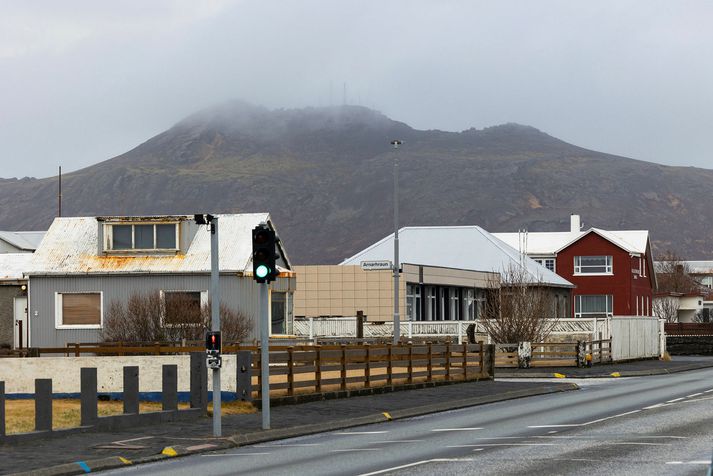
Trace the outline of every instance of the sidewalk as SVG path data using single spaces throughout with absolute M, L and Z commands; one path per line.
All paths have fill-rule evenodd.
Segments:
M 0 445 L 0 474 L 28 473 L 42 475 L 78 474 L 174 456 L 309 434 L 409 417 L 511 399 L 578 389 L 570 383 L 480 381 L 365 396 L 281 406 L 271 408 L 272 430 L 262 431 L 260 413 L 223 417 L 223 438 L 212 438 L 212 419 L 202 418 L 194 422 L 165 424 L 158 427 L 146 427 L 107 433 L 76 433 L 57 438 L 37 440 L 10 445 Z
M 547 378 L 558 377 L 555 374 L 569 378 L 594 378 L 617 377 L 628 377 L 666 374 L 711 367 L 713 367 L 713 356 L 674 356 L 671 361 L 646 360 L 609 364 L 597 364 L 590 368 L 564 367 L 538 367 L 526 369 L 511 368 L 496 369 L 496 378 Z

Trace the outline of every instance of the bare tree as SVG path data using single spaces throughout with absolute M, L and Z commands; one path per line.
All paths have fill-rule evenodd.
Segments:
M 201 340 L 211 325 L 211 305 L 203 305 L 188 293 L 171 293 L 170 298 L 167 293 L 162 300 L 161 293 L 157 291 L 144 294 L 133 294 L 126 303 L 115 301 L 111 303 L 105 317 L 102 338 L 108 342 L 142 342 L 194 340 Z M 221 327 L 224 343 L 244 341 L 250 334 L 253 327 L 250 317 L 221 303 L 220 309 Z
M 652 302 L 652 310 L 654 315 L 668 323 L 673 323 L 678 322 L 678 313 L 680 305 L 680 301 L 678 297 L 667 294 L 660 294 L 662 295 L 655 296 Z
M 674 252 L 669 250 L 657 257 L 656 275 L 658 284 L 658 288 L 660 292 L 690 293 L 699 291 L 700 285 L 691 274 L 690 265 Z
M 555 299 L 551 291 L 540 281 L 533 282 L 532 278 L 524 267 L 518 266 L 511 266 L 499 274 L 500 278 L 497 283 L 487 283 L 490 290 L 485 302 L 482 322 L 483 326 L 495 343 L 542 342 L 550 333 L 556 323 Z

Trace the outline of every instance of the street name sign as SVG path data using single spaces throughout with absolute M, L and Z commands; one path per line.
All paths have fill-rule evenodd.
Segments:
M 393 269 L 392 261 L 387 260 L 375 260 L 371 261 L 361 261 L 360 265 L 362 269 L 367 271 L 376 270 L 389 270 Z

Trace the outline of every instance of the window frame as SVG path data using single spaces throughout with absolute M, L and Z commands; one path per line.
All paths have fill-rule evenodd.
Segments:
M 574 256 L 574 270 L 573 275 L 578 276 L 606 276 L 613 275 L 613 255 L 583 255 L 581 256 Z M 582 258 L 605 258 L 605 263 L 603 266 L 606 270 L 605 272 L 583 272 L 581 262 Z M 595 266 L 589 265 L 584 267 L 586 268 L 593 267 Z M 603 267 L 600 264 L 595 267 Z
M 78 291 L 62 292 L 56 291 L 55 294 L 54 304 L 55 302 L 55 329 L 102 329 L 104 320 L 104 300 L 103 291 Z M 70 295 L 70 294 L 74 295 L 81 294 L 81 295 L 90 294 L 99 295 L 100 303 L 100 320 L 99 324 L 63 324 L 63 295 Z
M 534 257 L 531 259 L 552 272 L 556 272 L 556 258 L 554 257 Z M 548 263 L 551 263 L 551 269 L 548 265 Z
M 182 326 L 186 325 L 191 326 L 201 326 L 203 322 L 193 323 L 166 323 L 166 293 L 200 293 L 200 307 L 202 312 L 203 307 L 208 305 L 208 290 L 196 290 L 192 289 L 188 290 L 174 289 L 168 289 L 166 290 L 160 290 L 160 305 L 161 303 L 160 317 L 161 327 L 171 328 L 177 326 Z
M 601 314 L 604 314 L 604 317 L 613 317 L 613 302 L 614 294 L 579 294 L 574 296 L 574 318 L 589 319 L 600 318 Z M 585 316 L 581 311 L 581 297 L 593 297 L 595 296 L 600 297 L 605 297 L 605 302 L 607 308 L 604 313 L 597 313 L 596 312 L 597 316 L 591 316 L 592 312 L 585 313 Z M 578 312 L 576 311 L 579 306 L 580 311 Z
M 113 222 L 104 224 L 104 239 L 103 248 L 104 252 L 115 253 L 139 253 L 162 252 L 167 253 L 180 251 L 180 222 L 176 221 L 163 222 L 149 221 L 138 221 L 136 222 Z M 118 249 L 114 248 L 113 226 L 131 226 L 131 248 Z M 172 248 L 157 248 L 158 238 L 158 234 L 157 227 L 160 225 L 170 225 L 174 226 L 175 233 L 174 237 L 176 245 Z M 136 226 L 148 226 L 153 227 L 153 248 L 136 248 Z

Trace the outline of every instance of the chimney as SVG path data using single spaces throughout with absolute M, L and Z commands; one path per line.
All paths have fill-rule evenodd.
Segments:
M 579 232 L 581 227 L 580 220 L 580 216 L 577 214 L 571 214 L 571 225 L 570 230 L 572 233 Z

